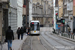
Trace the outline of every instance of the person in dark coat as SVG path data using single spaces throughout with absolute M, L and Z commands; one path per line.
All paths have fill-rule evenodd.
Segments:
M 26 33 L 26 27 L 24 25 L 24 33 Z
M 70 37 L 71 29 L 69 25 L 67 25 L 68 29 L 68 35 L 70 39 Z
M 28 26 L 26 30 L 27 34 L 29 34 L 30 30 L 30 28 Z
M 24 30 L 22 26 L 20 30 L 21 34 L 21 39 L 22 41 L 23 37 Z
M 12 40 L 14 40 L 14 37 L 13 30 L 11 30 L 11 26 L 9 26 L 6 32 L 6 39 L 8 43 L 8 50 L 12 50 Z
M 20 33 L 21 35 L 20 28 L 21 27 L 18 27 L 17 31 L 18 39 L 20 39 Z
M 30 26 L 28 29 L 28 34 L 30 31 Z

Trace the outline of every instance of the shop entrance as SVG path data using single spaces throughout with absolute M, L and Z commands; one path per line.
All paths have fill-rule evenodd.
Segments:
M 3 37 L 5 34 L 6 29 L 7 31 L 8 25 L 8 10 L 7 9 L 3 9 L 3 13 L 2 24 L 2 31 Z

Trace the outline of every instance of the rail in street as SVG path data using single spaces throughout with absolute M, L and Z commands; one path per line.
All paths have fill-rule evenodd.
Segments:
M 35 36 L 28 36 L 23 45 L 23 43 L 22 50 L 75 50 L 75 42 L 69 41 L 69 40 L 64 39 L 56 35 L 56 36 L 54 34 L 52 34 L 51 29 L 48 28 L 48 27 L 46 28 L 45 26 L 44 29 L 43 28 L 41 28 L 40 36 L 35 35 Z M 47 30 L 45 31 L 45 30 Z M 48 30 L 49 29 L 49 30 Z M 44 30 L 44 31 L 43 31 Z M 50 31 L 49 30 L 50 30 Z
M 75 46 L 74 42 L 61 38 L 57 36 L 55 36 L 47 32 L 44 34 L 41 35 L 52 45 L 52 46 L 58 50 L 75 50 Z

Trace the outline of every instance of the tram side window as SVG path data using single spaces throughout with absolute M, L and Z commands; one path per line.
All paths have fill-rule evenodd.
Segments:
M 40 30 L 40 27 L 38 22 L 37 26 L 37 30 Z

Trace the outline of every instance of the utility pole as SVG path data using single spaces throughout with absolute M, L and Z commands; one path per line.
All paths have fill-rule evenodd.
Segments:
M 29 0 L 29 24 L 30 26 L 30 22 L 32 19 L 32 0 Z
M 26 28 L 27 26 L 27 0 L 26 1 Z
M 55 0 L 53 0 L 53 4 L 54 12 L 54 18 L 53 16 L 54 20 L 54 28 L 56 31 L 56 22 L 55 11 Z
M 59 18 L 59 0 L 58 1 L 58 20 Z

